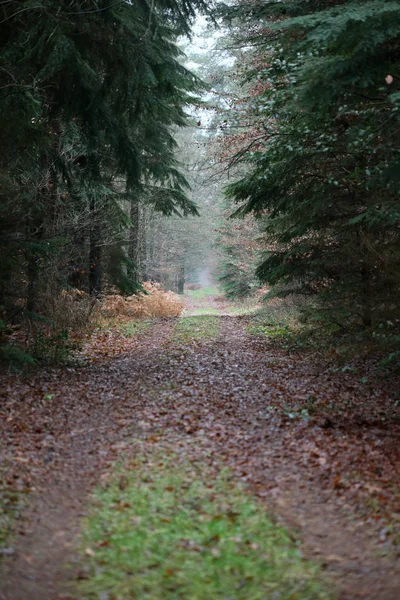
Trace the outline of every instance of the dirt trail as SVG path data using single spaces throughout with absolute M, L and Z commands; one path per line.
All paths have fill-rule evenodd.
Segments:
M 270 414 L 266 409 L 280 395 L 294 395 L 303 375 L 301 363 L 295 371 L 281 353 L 268 350 L 255 338 L 247 334 L 244 319 L 220 316 L 221 332 L 217 339 L 184 345 L 175 342 L 171 336 L 174 320 L 157 323 L 145 336 L 138 337 L 136 350 L 80 368 L 37 373 L 31 380 L 4 378 L 4 386 L 12 393 L 4 406 L 2 457 L 13 462 L 15 476 L 35 488 L 13 544 L 14 553 L 5 560 L 0 600 L 52 600 L 69 598 L 68 585 L 80 576 L 76 555 L 80 522 L 88 493 L 107 468 L 121 453 L 128 452 L 133 439 L 170 438 L 183 452 L 187 443 L 201 455 L 229 465 L 260 499 L 273 509 L 278 518 L 296 528 L 304 541 L 307 554 L 317 557 L 340 587 L 340 600 L 398 600 L 400 596 L 400 567 L 393 556 L 380 557 L 376 529 L 350 516 L 351 508 L 332 488 L 324 457 L 324 444 L 349 444 L 349 434 L 343 428 L 314 423 L 322 442 L 318 445 L 308 439 L 311 424 L 292 422 L 279 413 Z M 378 461 L 382 464 L 395 441 L 389 435 L 379 447 Z M 44 397 L 55 393 L 50 401 Z M 325 375 L 316 373 L 315 379 Z
M 203 313 L 206 314 L 217 314 L 221 316 L 230 316 L 229 306 L 229 302 L 221 296 L 220 298 L 213 295 L 206 295 L 206 296 L 199 298 L 187 296 L 186 301 L 186 305 L 185 316 L 198 315 Z
M 76 545 L 79 541 L 79 526 L 88 492 L 99 480 L 101 474 L 118 456 L 135 432 L 140 401 L 138 391 L 145 379 L 157 378 L 162 344 L 169 335 L 172 324 L 163 322 L 155 326 L 149 334 L 140 338 L 136 352 L 87 367 L 38 373 L 32 380 L 5 381 L 12 389 L 11 401 L 5 403 L 6 418 L 3 422 L 1 457 L 7 463 L 16 461 L 19 468 L 16 475 L 33 487 L 28 509 L 18 529 L 18 535 L 12 547 L 13 555 L 4 562 L 0 600 L 48 600 L 58 598 L 69 598 L 68 583 L 79 577 L 79 567 L 74 564 Z M 121 419 L 121 413 L 125 409 L 130 418 Z M 54 392 L 54 398 L 49 401 L 42 399 Z

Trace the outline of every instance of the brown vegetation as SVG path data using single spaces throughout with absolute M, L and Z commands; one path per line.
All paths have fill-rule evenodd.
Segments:
M 184 301 L 176 294 L 172 292 L 163 290 L 159 283 L 150 282 L 146 282 L 142 284 L 145 292 L 130 296 L 125 298 L 117 294 L 108 296 L 100 303 L 100 311 L 102 316 L 110 318 L 124 319 L 127 317 L 131 318 L 172 317 L 176 317 L 181 315 L 184 309 L 185 305 Z
M 24 317 L 21 321 L 0 331 L 2 350 L 0 357 L 3 363 L 19 370 L 38 361 L 51 362 L 63 362 L 78 350 L 91 337 L 96 326 L 100 325 L 109 327 L 126 321 L 154 318 L 177 317 L 184 311 L 184 302 L 179 296 L 169 291 L 163 290 L 160 284 L 146 281 L 143 285 L 144 292 L 126 297 L 116 294 L 108 295 L 99 301 L 78 289 L 64 290 L 60 292 L 48 291 L 40 297 L 41 306 L 46 317 L 40 319 L 33 316 Z

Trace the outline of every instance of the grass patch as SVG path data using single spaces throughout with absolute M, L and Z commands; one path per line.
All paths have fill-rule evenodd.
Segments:
M 309 332 L 304 330 L 299 323 L 293 324 L 289 324 L 271 319 L 269 315 L 262 311 L 251 320 L 247 328 L 248 333 L 258 336 L 266 337 L 271 343 L 276 342 L 286 350 L 302 349 L 310 346 L 309 341 Z
M 281 300 L 273 299 L 272 301 L 266 302 L 256 312 L 250 322 L 250 326 L 253 330 L 252 333 L 269 334 L 271 329 L 282 329 L 294 331 L 298 331 L 304 328 L 302 321 L 301 310 L 295 303 L 288 300 Z
M 229 304 L 228 309 L 229 313 L 233 316 L 241 316 L 252 315 L 259 310 L 259 304 L 252 304 L 248 303 L 238 304 L 234 304 Z
M 326 349 L 327 341 L 336 331 L 337 327 L 327 323 L 323 324 L 319 323 L 317 327 L 315 322 L 310 321 L 305 318 L 304 308 L 301 303 L 297 304 L 295 300 L 287 299 L 283 300 L 274 299 L 268 302 L 251 317 L 247 330 L 251 334 L 265 337 L 272 343 L 278 344 L 283 348 L 287 350 L 305 350 L 316 351 L 319 355 L 322 349 Z
M 117 326 L 118 331 L 126 337 L 132 337 L 136 335 L 141 334 L 148 330 L 152 323 L 152 322 L 148 320 L 132 321 L 121 323 Z
M 208 296 L 217 296 L 221 294 L 220 290 L 217 286 L 213 285 L 209 286 L 201 287 L 200 289 L 196 290 L 188 290 L 185 292 L 185 296 L 186 295 L 193 298 L 198 299 L 204 298 Z
M 356 323 L 349 324 L 345 327 L 326 318 L 322 318 L 312 305 L 288 299 L 282 300 L 273 299 L 265 304 L 257 313 L 251 316 L 247 329 L 248 333 L 265 337 L 272 344 L 277 345 L 286 350 L 299 350 L 309 352 L 332 365 L 331 370 L 338 372 L 351 372 L 356 373 L 357 369 L 352 363 L 357 364 L 362 359 L 372 359 L 375 374 L 385 374 L 398 371 L 400 367 L 400 335 L 396 334 L 397 325 L 390 322 L 381 325 L 374 330 L 362 327 Z
M 221 311 L 219 309 L 215 308 L 209 308 L 205 307 L 203 308 L 199 308 L 192 311 L 191 312 L 190 316 L 195 316 L 214 315 L 220 315 Z
M 0 560 L 3 554 L 7 554 L 7 548 L 11 534 L 16 523 L 25 500 L 22 495 L 27 494 L 29 490 L 22 490 L 22 492 L 11 485 L 7 483 L 7 479 L 4 471 L 0 470 Z
M 171 455 L 167 458 L 160 455 L 147 460 L 138 458 L 128 464 L 116 474 L 106 489 L 99 489 L 95 494 L 84 536 L 85 556 L 89 577 L 79 585 L 79 598 L 87 600 L 130 600 L 136 598 L 145 600 L 326 600 L 332 597 L 322 582 L 316 566 L 302 558 L 298 545 L 284 528 L 273 523 L 264 509 L 251 499 L 244 489 L 233 481 L 227 472 L 217 476 L 196 464 L 180 461 L 179 456 Z
M 175 342 L 186 343 L 201 341 L 217 337 L 219 333 L 220 323 L 218 316 L 211 316 L 205 315 L 203 316 L 193 316 L 181 318 L 176 324 L 173 331 L 173 339 Z

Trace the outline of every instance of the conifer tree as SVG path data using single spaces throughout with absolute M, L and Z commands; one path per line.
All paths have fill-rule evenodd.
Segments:
M 331 313 L 336 323 L 357 319 L 366 326 L 397 315 L 396 299 L 400 285 L 399 254 L 399 94 L 400 4 L 391 0 L 311 2 L 291 1 L 276 3 L 238 2 L 233 9 L 224 9 L 233 23 L 240 16 L 238 35 L 243 35 L 243 22 L 251 33 L 242 37 L 258 68 L 246 72 L 247 80 L 264 84 L 264 90 L 253 103 L 254 116 L 262 115 L 263 130 L 263 147 L 249 150 L 242 158 L 247 174 L 228 187 L 228 195 L 239 204 L 238 212 L 244 214 L 251 212 L 264 217 L 267 251 L 257 273 L 261 279 L 280 286 L 282 293 L 298 292 L 318 295 L 323 311 Z
M 11 0 L 0 5 L 0 106 L 3 117 L 0 154 L 1 204 L 1 240 L 0 305 L 15 313 L 21 306 L 37 312 L 38 291 L 51 282 L 51 286 L 76 285 L 97 295 L 101 290 L 103 274 L 123 291 L 134 291 L 138 285 L 132 261 L 136 257 L 127 231 L 136 227 L 134 208 L 139 200 L 150 203 L 159 211 L 195 214 L 196 209 L 185 193 L 187 185 L 175 158 L 174 128 L 186 125 L 185 105 L 190 104 L 199 85 L 199 80 L 182 66 L 176 42 L 177 36 L 189 33 L 196 9 L 206 10 L 204 0 L 146 0 L 112 3 L 102 0 L 56 2 L 52 0 Z

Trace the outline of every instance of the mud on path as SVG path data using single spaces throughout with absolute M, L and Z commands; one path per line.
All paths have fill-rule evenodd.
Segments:
M 400 596 L 400 567 L 393 552 L 381 553 L 385 548 L 379 541 L 379 527 L 359 517 L 361 513 L 337 475 L 339 467 L 345 469 L 351 445 L 354 470 L 361 469 L 362 457 L 370 452 L 378 467 L 382 485 L 398 463 L 398 426 L 383 430 L 379 424 L 360 424 L 359 430 L 349 429 L 339 418 L 333 422 L 322 416 L 311 420 L 294 419 L 284 411 L 285 399 L 301 398 L 307 393 L 353 395 L 361 403 L 363 394 L 379 394 L 370 390 L 362 392 L 350 378 L 341 379 L 313 370 L 306 358 L 292 357 L 279 350 L 273 350 L 246 332 L 245 319 L 220 315 L 220 333 L 217 338 L 189 344 L 178 343 L 171 334 L 175 321 L 161 321 L 131 343 L 128 351 L 115 358 L 104 357 L 86 366 L 37 373 L 30 379 L 3 376 L 1 412 L 1 457 L 8 471 L 8 477 L 33 490 L 12 544 L 12 553 L 4 559 L 0 600 L 68 600 L 70 583 L 81 576 L 77 553 L 80 521 L 88 494 L 110 465 L 123 453 L 134 451 L 134 439 L 152 440 L 166 438 L 182 453 L 189 446 L 206 460 L 228 465 L 277 516 L 297 531 L 304 544 L 305 552 L 320 561 L 338 586 L 340 600 L 398 600 Z

